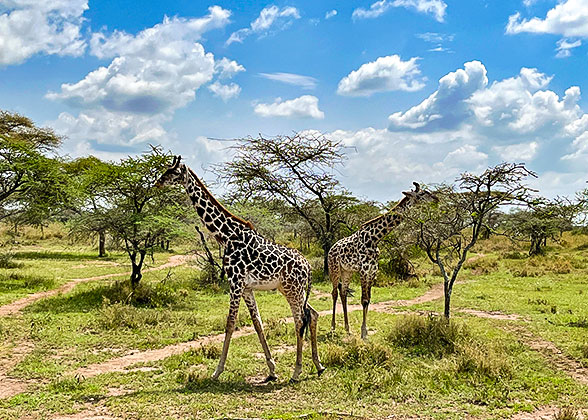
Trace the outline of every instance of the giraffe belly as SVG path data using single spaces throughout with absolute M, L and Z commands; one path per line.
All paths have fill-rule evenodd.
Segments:
M 248 278 L 247 281 L 248 286 L 255 290 L 266 290 L 264 291 L 272 290 L 276 290 L 278 287 L 280 282 L 278 278 L 261 279 L 253 278 Z

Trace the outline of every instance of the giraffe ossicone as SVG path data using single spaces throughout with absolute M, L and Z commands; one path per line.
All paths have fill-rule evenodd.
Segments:
M 234 215 L 215 198 L 193 171 L 181 162 L 181 157 L 177 156 L 157 182 L 156 186 L 179 184 L 183 185 L 205 227 L 210 231 L 217 241 L 225 246 L 223 262 L 230 284 L 230 302 L 221 357 L 212 377 L 216 379 L 223 372 L 232 335 L 234 331 L 241 298 L 243 298 L 249 310 L 253 324 L 264 352 L 269 372 L 266 382 L 277 379 L 275 372 L 275 363 L 272 357 L 263 331 L 263 327 L 254 296 L 254 290 L 280 290 L 290 305 L 294 321 L 297 341 L 297 353 L 294 371 L 291 380 L 297 381 L 302 370 L 302 357 L 303 335 L 306 328 L 310 329 L 312 358 L 319 377 L 325 369 L 320 362 L 317 345 L 317 333 L 318 313 L 308 302 L 311 284 L 311 267 L 305 257 L 297 251 L 274 243 L 266 239 L 255 231 L 252 224 Z
M 415 191 L 403 191 L 404 198 L 387 213 L 366 222 L 353 234 L 338 241 L 330 248 L 328 255 L 328 263 L 329 275 L 332 282 L 332 293 L 333 307 L 331 327 L 335 330 L 336 305 L 338 296 L 340 293 L 344 317 L 345 329 L 349 334 L 349 326 L 347 310 L 347 297 L 352 274 L 357 271 L 360 275 L 362 293 L 361 300 L 363 311 L 363 318 L 361 330 L 361 335 L 363 339 L 367 338 L 367 314 L 371 296 L 371 289 L 378 271 L 378 263 L 379 251 L 377 243 L 402 221 L 402 212 L 417 202 L 436 201 L 437 197 L 428 191 L 421 189 L 417 182 L 412 182 L 415 186 Z

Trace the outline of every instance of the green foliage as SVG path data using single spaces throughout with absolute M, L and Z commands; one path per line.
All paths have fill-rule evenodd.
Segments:
M 155 326 L 163 322 L 167 322 L 170 320 L 168 311 L 155 311 L 145 308 L 138 308 L 122 303 L 115 303 L 111 304 L 105 302 L 98 315 L 97 320 L 98 326 L 103 329 L 107 330 L 124 328 L 131 329 L 143 328 L 149 326 Z
M 21 268 L 25 265 L 24 264 L 20 262 L 14 261 L 14 254 L 5 252 L 0 254 L 0 268 L 11 269 L 17 268 Z
M 432 316 L 424 317 L 415 315 L 403 317 L 398 320 L 394 328 L 389 335 L 389 339 L 393 344 L 406 349 L 412 354 L 419 355 L 431 355 L 439 357 L 455 353 L 459 344 L 469 338 L 469 333 L 464 325 L 440 317 Z
M 101 293 L 106 303 L 114 303 L 127 304 L 139 307 L 157 308 L 168 307 L 178 302 L 181 298 L 181 293 L 173 287 L 161 281 L 154 283 L 142 283 L 133 288 L 128 282 L 122 281 L 117 281 L 102 289 Z
M 351 340 L 343 345 L 332 343 L 327 343 L 322 352 L 323 361 L 327 367 L 338 367 L 351 368 L 362 367 L 367 369 L 375 367 L 381 367 L 387 365 L 389 361 L 393 360 L 394 354 L 391 349 L 381 344 L 364 341 L 356 337 L 352 337 Z
M 31 120 L 18 114 L 0 111 L 0 177 L 2 181 L 0 185 L 0 218 L 10 218 L 13 223 L 20 224 L 29 224 L 41 226 L 61 209 L 66 201 L 67 178 L 64 172 L 59 158 L 48 157 L 47 154 L 54 152 L 61 142 L 61 138 L 50 129 L 36 127 Z

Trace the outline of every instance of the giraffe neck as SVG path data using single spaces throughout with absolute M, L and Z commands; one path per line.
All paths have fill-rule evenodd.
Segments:
M 208 190 L 199 178 L 190 169 L 186 167 L 185 172 L 185 187 L 192 203 L 206 228 L 210 231 L 218 242 L 222 244 L 226 244 L 231 236 L 245 229 L 253 229 L 250 223 L 242 220 L 233 215 L 221 204 L 216 199 Z
M 402 219 L 402 213 L 412 204 L 407 198 L 403 198 L 398 204 L 387 213 L 371 220 L 365 223 L 361 228 L 365 233 L 367 239 L 373 242 L 377 242 L 379 241 L 401 223 Z

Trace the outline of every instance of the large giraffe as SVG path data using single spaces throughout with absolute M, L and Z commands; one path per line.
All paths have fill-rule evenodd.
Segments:
M 297 354 L 294 371 L 291 380 L 298 380 L 302 367 L 302 351 L 304 330 L 309 327 L 311 335 L 312 358 L 319 376 L 325 370 L 318 357 L 317 340 L 317 330 L 318 312 L 312 308 L 308 302 L 311 284 L 311 267 L 303 255 L 298 252 L 267 240 L 256 232 L 250 222 L 245 221 L 232 214 L 218 202 L 192 170 L 181 162 L 179 155 L 157 182 L 158 186 L 177 184 L 183 185 L 204 225 L 213 235 L 217 241 L 225 246 L 225 250 L 223 263 L 230 283 L 230 306 L 226 324 L 225 337 L 221 357 L 212 378 L 216 379 L 223 372 L 231 339 L 235 326 L 241 298 L 245 300 L 265 355 L 269 373 L 266 382 L 277 379 L 274 362 L 264 335 L 262 324 L 254 296 L 253 290 L 278 290 L 283 294 L 290 305 L 295 324 L 297 343 Z
M 331 248 L 328 254 L 328 268 L 333 287 L 332 292 L 333 305 L 332 324 L 332 329 L 335 329 L 335 322 L 336 304 L 339 292 L 341 296 L 346 330 L 349 334 L 349 327 L 347 311 L 347 296 L 350 280 L 354 272 L 360 272 L 362 294 L 361 301 L 363 308 L 363 321 L 361 329 L 361 337 L 365 339 L 367 335 L 366 321 L 369 303 L 371 298 L 371 288 L 377 274 L 379 253 L 378 242 L 396 226 L 401 222 L 402 212 L 413 204 L 420 201 L 431 201 L 436 200 L 435 196 L 426 190 L 421 190 L 419 184 L 414 181 L 415 191 L 403 192 L 405 197 L 393 208 L 387 213 L 364 223 L 355 233 L 336 242 Z

